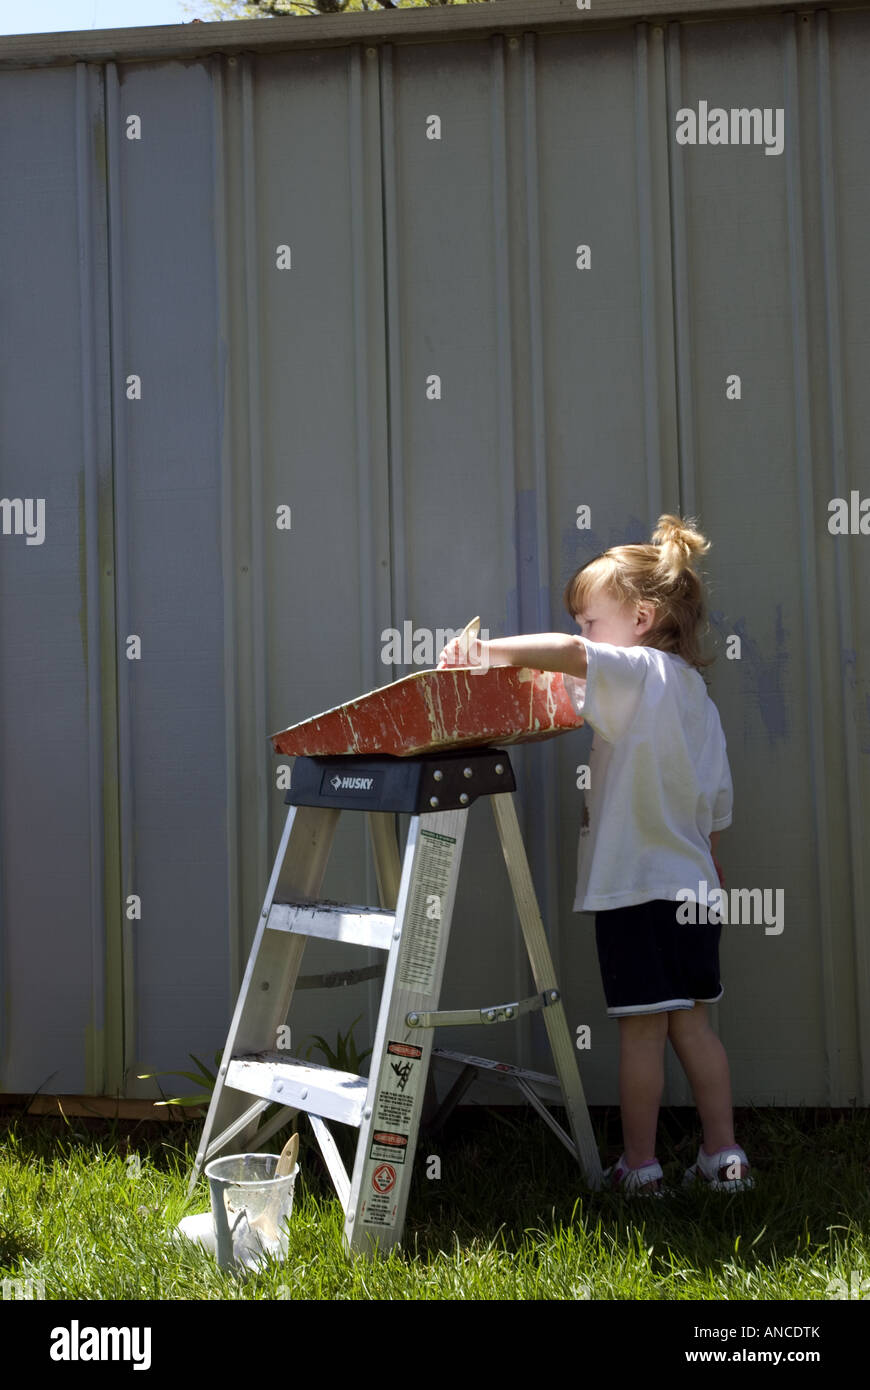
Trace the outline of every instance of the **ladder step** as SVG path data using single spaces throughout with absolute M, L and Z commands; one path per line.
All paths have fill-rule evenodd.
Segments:
M 281 902 L 273 901 L 266 924 L 269 929 L 385 950 L 389 950 L 392 944 L 395 925 L 395 913 L 378 908 L 326 901 L 314 902 Z
M 322 1065 L 287 1056 L 284 1052 L 264 1051 L 231 1060 L 226 1074 L 225 1085 L 251 1096 L 256 1096 L 327 1119 L 359 1127 L 368 1087 L 368 1079 Z

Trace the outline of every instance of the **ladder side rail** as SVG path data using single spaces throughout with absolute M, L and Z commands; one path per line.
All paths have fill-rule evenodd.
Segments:
M 371 1255 L 374 1245 L 384 1252 L 401 1240 L 414 1166 L 422 1106 L 435 1030 L 408 1027 L 407 1014 L 438 1004 L 468 813 L 468 809 L 412 815 L 397 902 L 394 944 L 388 960 L 381 1005 L 370 1062 L 370 1075 L 351 1182 L 351 1191 L 344 1231 L 346 1249 Z M 373 1141 L 373 1134 L 386 1132 L 407 1141 L 395 1156 Z M 405 1067 L 409 1091 L 395 1094 L 397 1066 Z M 434 952 L 425 964 L 421 940 L 428 930 L 434 938 Z M 437 898 L 437 928 L 427 929 L 422 914 L 436 910 L 431 898 Z M 404 1118 L 387 1124 L 383 1116 L 402 1109 Z M 407 982 L 411 976 L 420 977 L 423 988 L 412 988 Z M 405 1057 L 388 1051 L 388 1046 L 410 1049 Z
M 536 987 L 540 993 L 557 989 L 554 968 L 538 906 L 527 858 L 518 822 L 512 793 L 495 793 L 490 799 Z M 603 1183 L 603 1172 L 598 1148 L 593 1131 L 563 1003 L 560 998 L 544 1010 L 544 1020 L 557 1072 L 562 1088 L 571 1131 L 583 1169 L 592 1190 L 597 1190 Z
M 266 925 L 274 898 L 316 897 L 320 890 L 340 813 L 337 809 L 291 806 L 288 812 L 223 1053 L 189 1186 L 191 1194 L 204 1164 L 212 1132 L 226 1130 L 250 1102 L 248 1098 L 223 1084 L 232 1057 L 263 1048 L 265 1039 L 276 1039 L 277 1028 L 285 1022 L 306 939 L 293 937 L 288 944 L 285 932 L 267 932 Z M 233 1136 L 234 1152 L 243 1151 L 256 1132 L 256 1120 L 248 1128 Z

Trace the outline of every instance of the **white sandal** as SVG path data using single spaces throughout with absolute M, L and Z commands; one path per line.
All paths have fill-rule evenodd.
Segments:
M 686 1170 L 683 1179 L 683 1186 L 690 1186 L 700 1179 L 713 1191 L 740 1191 L 752 1189 L 755 1185 L 752 1175 L 730 1177 L 721 1174 L 736 1165 L 743 1165 L 748 1169 L 750 1165 L 747 1157 L 741 1146 L 733 1145 L 722 1148 L 712 1155 L 707 1155 L 701 1143 L 695 1164 Z
M 604 1171 L 603 1177 L 611 1189 L 622 1191 L 625 1195 L 661 1198 L 665 1196 L 664 1188 L 657 1190 L 651 1186 L 657 1179 L 663 1181 L 663 1171 L 656 1159 L 636 1169 L 629 1168 L 623 1153 L 616 1164 Z

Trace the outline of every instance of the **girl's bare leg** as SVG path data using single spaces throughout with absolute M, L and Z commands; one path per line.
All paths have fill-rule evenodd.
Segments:
M 703 1149 L 709 1155 L 735 1144 L 731 1084 L 727 1056 L 723 1045 L 710 1026 L 706 1005 L 697 1002 L 692 1010 L 672 1010 L 668 1015 L 668 1036 L 690 1083 L 703 1128 Z M 749 1170 L 741 1163 L 739 1176 L 745 1176 Z
M 637 1168 L 655 1157 L 657 1123 L 664 1083 L 664 1049 L 669 1030 L 668 1013 L 623 1016 L 619 1019 L 620 1039 L 619 1083 L 625 1160 L 630 1167 Z M 657 1179 L 653 1186 L 658 1188 L 662 1185 Z

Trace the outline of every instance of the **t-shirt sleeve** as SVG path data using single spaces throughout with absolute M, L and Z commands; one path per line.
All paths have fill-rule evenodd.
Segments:
M 565 688 L 577 712 L 608 742 L 616 742 L 628 730 L 640 707 L 646 682 L 653 668 L 649 649 L 643 646 L 619 647 L 582 638 L 587 653 L 587 674 L 585 680 L 568 675 L 564 677 Z

